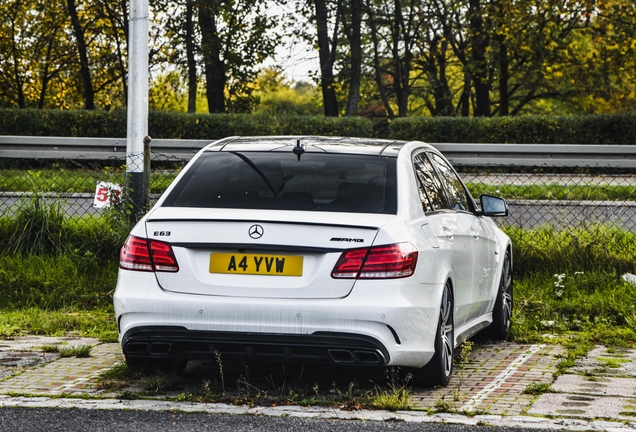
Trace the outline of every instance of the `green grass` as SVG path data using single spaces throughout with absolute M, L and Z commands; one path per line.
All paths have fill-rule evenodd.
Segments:
M 74 309 L 60 310 L 45 310 L 37 308 L 27 308 L 8 310 L 0 309 L 0 338 L 25 335 L 65 336 L 69 335 L 81 337 L 93 337 L 106 342 L 117 342 L 117 331 L 112 306 L 86 311 Z
M 0 169 L 0 190 L 10 192 L 31 192 L 94 193 L 97 182 L 102 181 L 110 182 L 122 185 L 126 183 L 124 166 L 120 167 L 105 167 L 93 169 L 84 167 L 75 169 L 69 167 L 30 169 Z M 562 200 L 636 200 L 636 189 L 631 185 L 567 185 L 552 183 L 546 183 L 523 185 L 502 184 L 496 185 L 468 182 L 467 186 L 473 196 L 477 197 L 482 194 L 488 194 L 501 196 L 507 199 L 539 199 Z M 176 165 L 166 170 L 155 170 L 151 173 L 150 182 L 150 192 L 155 193 L 163 193 L 179 172 L 181 167 Z
M 96 218 L 89 215 L 82 218 L 66 216 L 59 203 L 47 203 L 38 194 L 24 199 L 15 216 L 6 216 L 0 217 L 0 250 L 12 255 L 18 254 L 25 255 L 31 254 L 38 255 L 65 255 L 71 253 L 78 253 L 84 255 L 93 255 L 103 260 L 111 260 L 116 259 L 119 250 L 131 228 L 126 212 L 119 208 L 113 208 L 106 212 L 104 217 Z
M 618 228 L 605 226 L 600 224 L 591 223 L 586 226 L 581 226 L 565 230 L 557 230 L 547 227 L 528 230 L 514 227 L 507 227 L 503 230 L 510 236 L 513 247 L 514 268 L 516 275 L 523 277 L 536 273 L 554 274 L 558 273 L 584 271 L 615 271 L 621 273 L 628 272 L 635 273 L 636 265 L 636 233 L 626 231 Z
M 63 347 L 59 348 L 59 353 L 62 358 L 76 357 L 79 358 L 86 358 L 90 357 L 90 353 L 93 346 L 87 345 L 78 345 L 80 346 L 68 347 Z
M 636 287 L 624 282 L 616 272 L 588 271 L 582 274 L 562 273 L 558 275 L 542 272 L 536 272 L 517 279 L 514 286 L 515 306 L 513 313 L 513 339 L 520 342 L 533 342 L 542 339 L 545 334 L 556 339 L 577 337 L 581 343 L 594 343 L 611 346 L 631 346 L 636 342 Z
M 612 201 L 617 200 L 622 200 L 633 201 L 636 197 L 636 188 L 632 185 L 569 185 L 542 183 L 540 184 L 516 185 L 506 184 L 494 185 L 479 183 L 466 183 L 470 192 L 474 197 L 478 197 L 482 194 L 494 195 L 509 199 L 578 200 L 608 200 Z
M 112 302 L 112 295 L 116 282 L 118 263 L 114 260 L 102 262 L 93 255 L 83 254 L 70 254 L 60 256 L 22 255 L 0 256 L 0 290 L 3 294 L 0 298 L 0 310 L 10 310 L 36 308 L 47 310 L 61 310 L 70 309 L 87 310 L 107 307 Z
M 545 393 L 552 392 L 551 387 L 551 383 L 542 383 L 535 382 L 528 384 L 522 393 L 525 394 L 536 395 L 540 395 Z
M 30 192 L 34 191 L 43 192 L 84 193 L 95 193 L 97 182 L 104 181 L 122 185 L 126 185 L 125 172 L 123 168 L 94 170 L 86 169 L 70 169 L 66 168 L 52 169 L 0 169 L 0 190 L 8 192 Z M 179 168 L 163 171 L 158 169 L 150 175 L 150 193 L 163 193 L 179 172 Z

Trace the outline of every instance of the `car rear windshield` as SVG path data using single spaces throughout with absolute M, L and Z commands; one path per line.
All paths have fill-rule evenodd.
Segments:
M 202 154 L 183 176 L 164 202 L 163 206 L 180 207 L 264 209 L 396 214 L 397 210 L 395 162 L 395 157 L 360 155 L 315 153 L 307 152 L 299 158 L 290 152 L 207 152 Z

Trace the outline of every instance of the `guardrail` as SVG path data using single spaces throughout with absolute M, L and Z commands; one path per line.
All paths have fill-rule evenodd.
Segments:
M 106 160 L 112 158 L 126 158 L 126 138 L 90 138 L 15 136 L 0 136 L 0 158 L 31 159 L 74 159 L 81 157 L 87 160 Z M 152 141 L 152 151 L 181 159 L 189 159 L 204 146 L 212 142 L 214 140 L 189 140 L 167 139 L 157 139 Z
M 456 165 L 481 166 L 539 166 L 636 168 L 636 145 L 589 145 L 521 144 L 482 144 L 450 143 L 431 143 Z M 124 158 L 126 154 L 126 138 L 80 138 L 58 137 L 0 136 L 0 158 L 51 159 L 74 159 L 80 157 L 89 160 L 104 160 L 112 158 Z M 197 151 L 214 140 L 157 139 L 152 141 L 152 152 L 180 159 L 190 159 Z

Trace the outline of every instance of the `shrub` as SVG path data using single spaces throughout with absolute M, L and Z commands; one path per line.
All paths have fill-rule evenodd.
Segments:
M 242 114 L 190 114 L 166 112 L 150 112 L 148 120 L 148 133 L 152 138 L 175 139 L 219 139 L 227 136 L 244 135 L 307 135 L 358 136 L 367 137 L 373 134 L 371 121 L 360 117 L 349 117 L 335 118 L 320 116 L 273 116 Z M 82 137 L 126 137 L 127 113 L 122 110 L 106 111 L 64 110 L 34 110 L 0 109 L 0 135 Z
M 390 138 L 406 140 L 419 140 L 436 143 L 527 143 L 550 144 L 636 144 L 636 113 L 622 114 L 578 116 L 532 116 L 481 118 L 435 117 L 415 117 L 395 119 L 390 125 Z

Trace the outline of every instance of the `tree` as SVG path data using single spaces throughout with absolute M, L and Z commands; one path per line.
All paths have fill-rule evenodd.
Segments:
M 228 111 L 245 112 L 250 110 L 253 104 L 252 93 L 254 89 L 250 84 L 258 73 L 257 66 L 274 53 L 276 38 L 272 31 L 275 23 L 273 18 L 259 12 L 265 7 L 265 0 L 199 0 L 198 5 L 198 13 L 201 36 L 201 51 L 203 56 L 207 89 L 208 106 L 210 114 Z
M 413 71 L 413 61 L 417 54 L 417 38 L 425 24 L 425 14 L 423 2 L 416 0 L 409 0 L 404 4 L 399 0 L 369 0 L 366 11 L 368 16 L 368 23 L 370 35 L 372 42 L 374 75 L 377 86 L 386 110 L 390 118 L 396 117 L 389 101 L 389 87 L 396 101 L 398 110 L 398 116 L 403 117 L 407 115 L 412 82 L 418 78 L 411 75 Z
M 8 99 L 16 103 L 19 108 L 26 108 L 25 83 L 26 78 L 25 63 L 27 55 L 23 46 L 26 41 L 22 38 L 21 29 L 21 24 L 26 22 L 27 8 L 23 1 L 16 0 L 11 2 L 6 2 L 0 3 L 0 15 L 2 18 L 2 26 L 0 29 L 0 45 L 2 64 L 0 71 L 2 75 L 2 93 L 4 99 Z
M 73 53 L 73 48 L 66 38 L 68 27 L 64 11 L 64 3 L 59 1 L 43 1 L 35 0 L 31 2 L 17 0 L 8 2 L 0 3 L 0 63 L 0 106 L 16 106 L 20 108 L 56 106 L 64 106 L 60 101 L 67 85 L 63 80 L 68 73 Z M 37 19 L 31 19 L 35 15 Z M 53 97 L 48 96 L 53 93 Z
M 85 102 L 84 108 L 90 110 L 94 109 L 94 93 L 89 64 L 88 51 L 84 29 L 80 22 L 75 0 L 67 0 L 68 13 L 70 17 L 77 46 L 77 53 L 79 58 L 80 72 Z
M 324 116 L 338 116 L 339 110 L 336 96 L 334 74 L 333 69 L 336 57 L 336 50 L 338 42 L 339 19 L 341 15 L 342 0 L 337 0 L 335 7 L 335 11 L 332 11 L 335 16 L 335 23 L 333 27 L 333 35 L 330 40 L 328 28 L 330 15 L 326 0 L 314 0 L 315 10 L 315 16 L 317 35 L 317 43 L 321 75 L 321 87 L 323 98 Z
M 348 7 L 347 10 L 343 10 L 343 14 L 348 13 L 343 19 L 345 33 L 349 42 L 350 50 L 349 65 L 350 69 L 349 76 L 349 86 L 346 110 L 346 116 L 354 116 L 358 115 L 358 107 L 360 96 L 362 65 L 362 29 L 363 7 L 363 0 L 349 0 L 347 3 Z
M 305 82 L 290 83 L 284 76 L 280 70 L 267 68 L 263 70 L 256 80 L 256 86 L 255 95 L 259 101 L 256 105 L 253 112 L 256 114 L 279 115 L 318 115 L 323 111 L 318 104 L 319 94 L 315 85 Z

